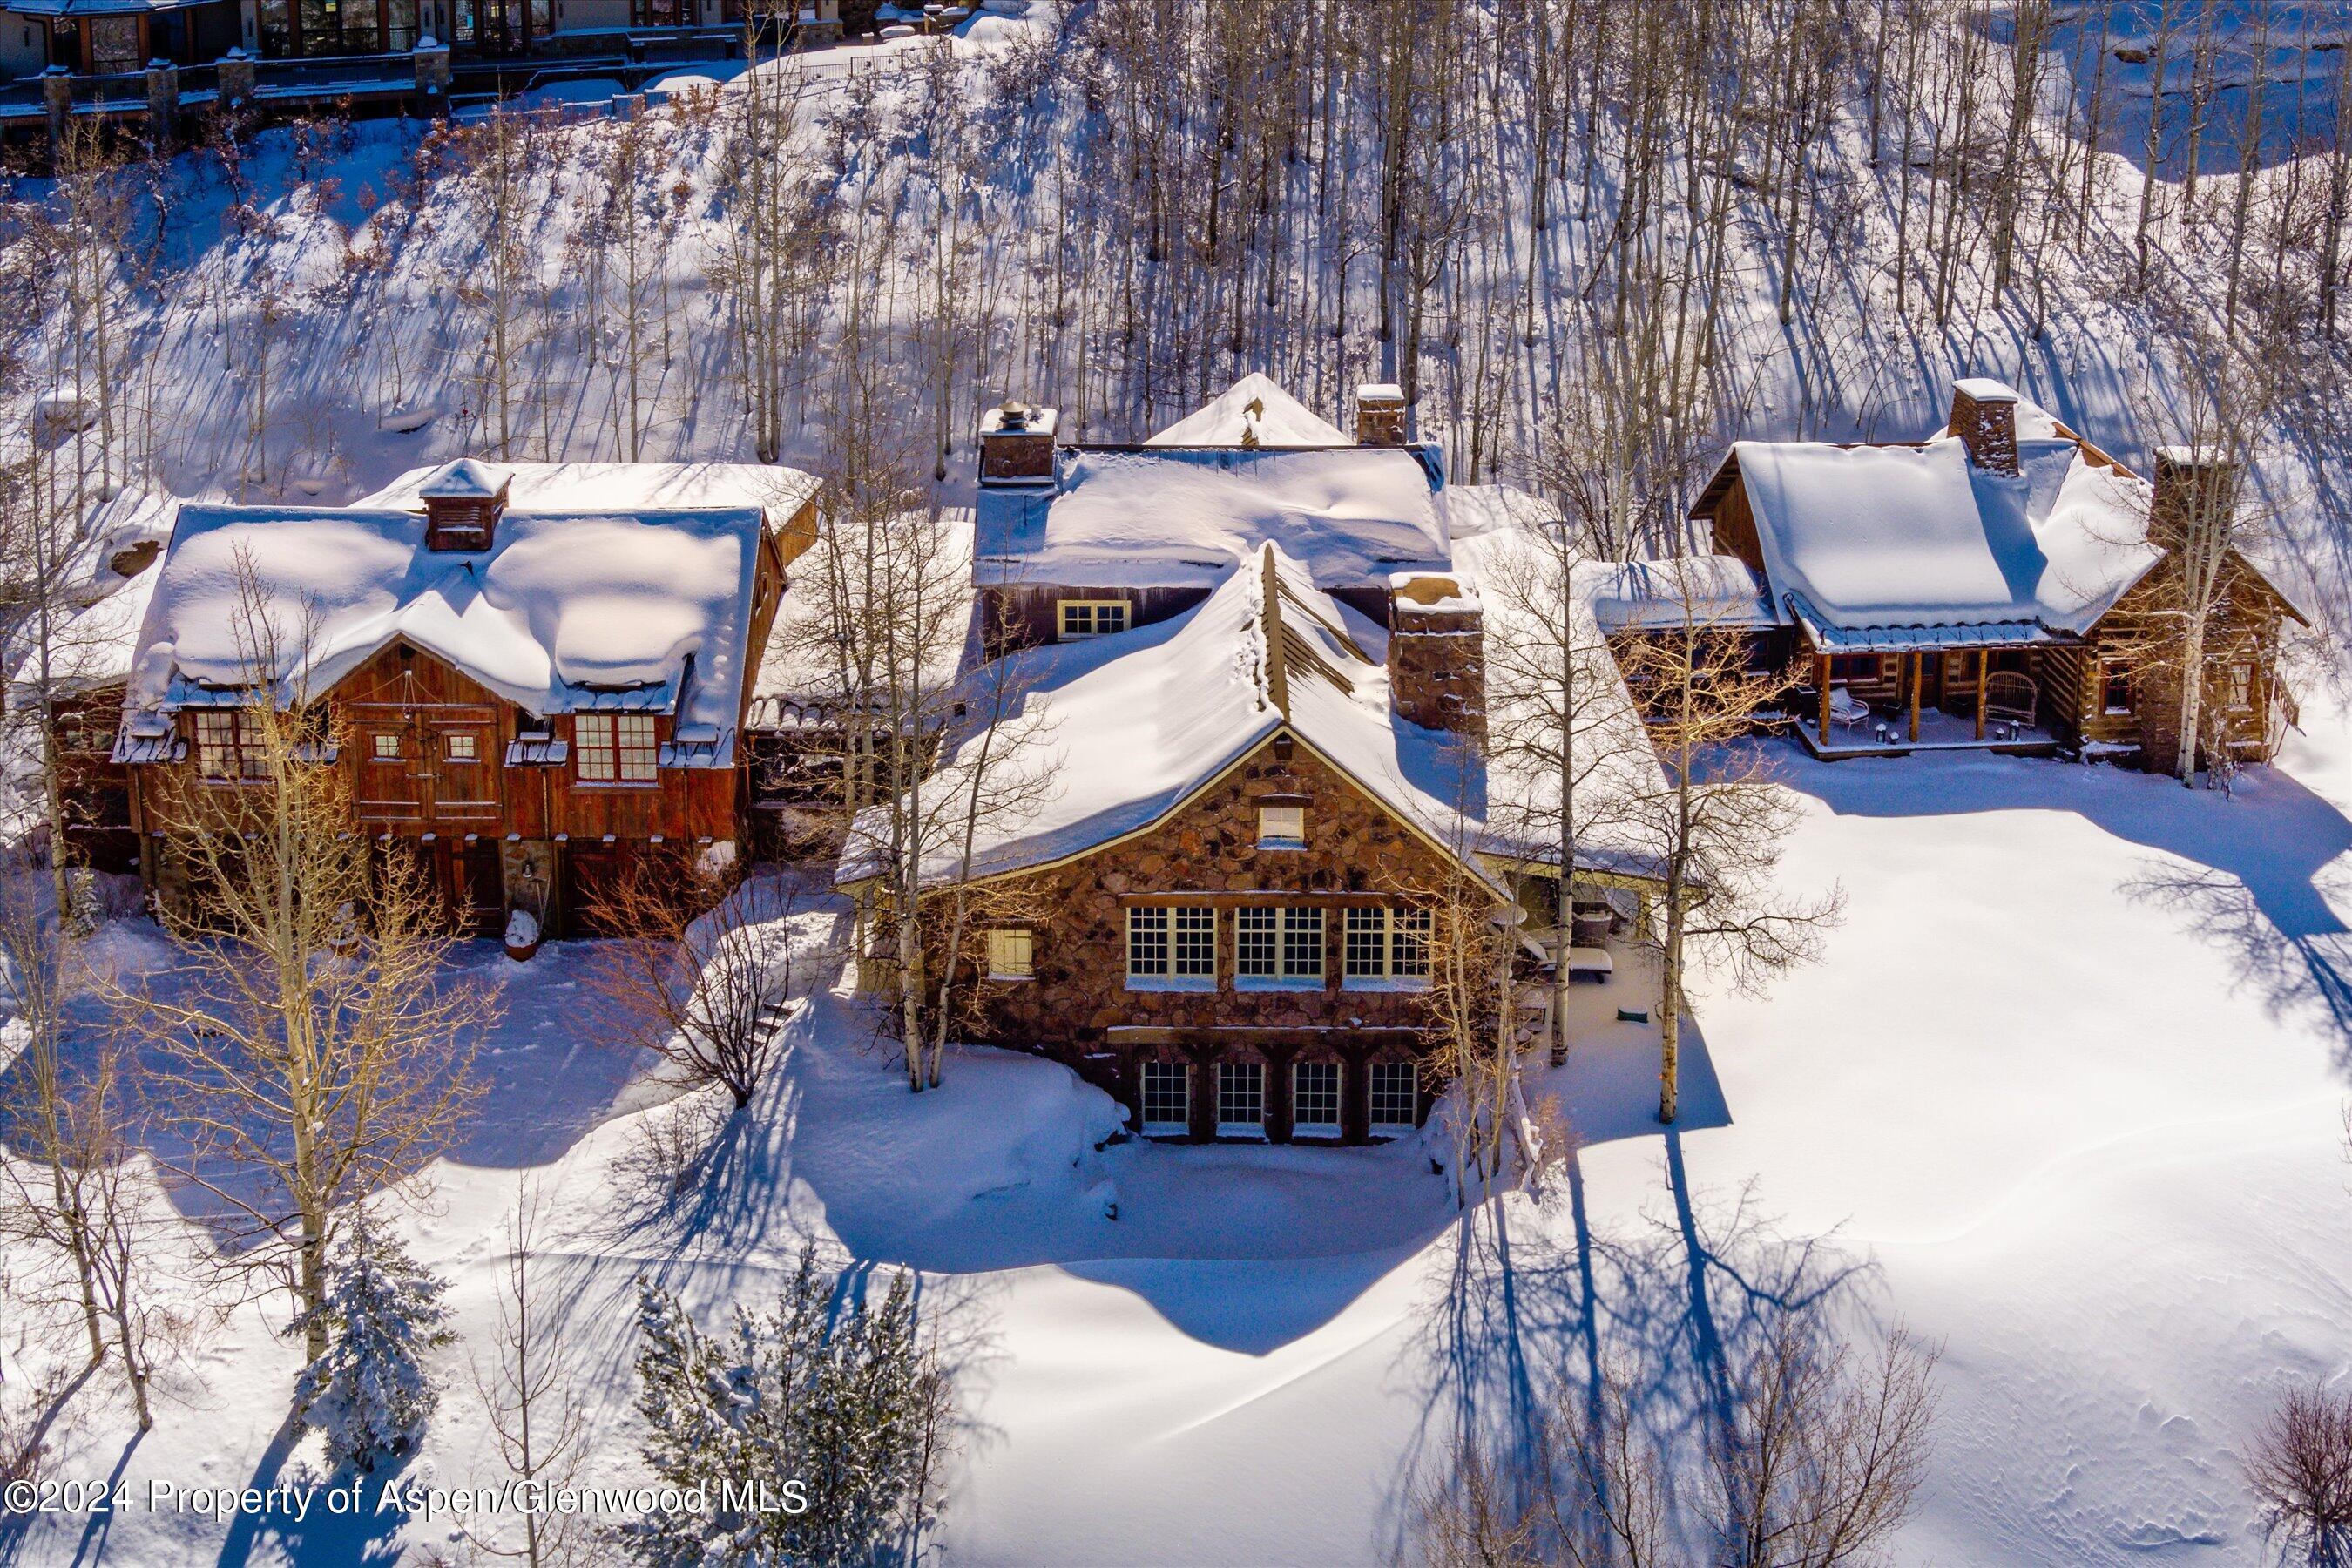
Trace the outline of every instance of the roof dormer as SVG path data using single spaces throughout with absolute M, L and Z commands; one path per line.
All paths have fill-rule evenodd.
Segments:
M 452 462 L 430 477 L 418 489 L 426 515 L 426 547 L 431 551 L 487 552 L 494 546 L 498 525 L 507 504 L 512 471 L 467 457 Z

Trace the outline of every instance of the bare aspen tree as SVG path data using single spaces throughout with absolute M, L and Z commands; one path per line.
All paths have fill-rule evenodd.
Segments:
M 1779 971 L 1811 961 L 1822 931 L 1837 920 L 1843 903 L 1839 889 L 1809 900 L 1786 899 L 1775 889 L 1772 874 L 1799 811 L 1776 781 L 1764 751 L 1742 743 L 1753 733 L 1759 710 L 1779 700 L 1785 684 L 1780 673 L 1751 670 L 1746 637 L 1715 626 L 1706 595 L 1684 558 L 1655 563 L 1683 624 L 1620 640 L 1620 655 L 1634 700 L 1644 710 L 1664 772 L 1627 805 L 1628 821 L 1658 861 L 1662 892 L 1650 935 L 1663 954 L 1659 1010 L 1662 1031 L 1660 1121 L 1672 1123 L 1678 1114 L 1680 1034 L 1687 960 L 1694 951 L 1726 968 L 1736 984 L 1758 985 Z
M 521 1541 L 503 1543 L 467 1530 L 468 1542 L 494 1557 L 521 1561 L 532 1568 L 551 1568 L 594 1560 L 594 1547 L 579 1514 L 546 1500 L 572 1484 L 587 1454 L 588 1431 L 576 1361 L 551 1319 L 533 1268 L 549 1216 L 543 1193 L 526 1177 L 519 1184 L 517 1207 L 507 1222 L 505 1258 L 497 1283 L 498 1331 L 487 1370 L 478 1357 L 471 1368 L 475 1387 L 486 1410 L 499 1460 L 520 1487 Z
M 331 711 L 310 693 L 302 671 L 316 622 L 307 606 L 275 600 L 250 557 L 238 561 L 234 630 L 248 679 L 234 695 L 236 751 L 217 784 L 188 780 L 159 806 L 176 829 L 160 850 L 181 859 L 191 897 L 161 911 L 180 949 L 178 965 L 149 983 L 111 989 L 122 1029 L 153 1052 L 156 1079 L 194 1146 L 179 1174 L 217 1203 L 227 1267 L 280 1279 L 301 1310 L 310 1358 L 325 1350 L 325 1259 L 350 1202 L 406 1178 L 446 1144 L 472 1092 L 467 1068 L 473 1042 L 493 1016 L 493 998 L 446 968 L 454 936 L 440 900 L 405 851 L 355 832 L 347 771 L 333 764 L 340 738 Z

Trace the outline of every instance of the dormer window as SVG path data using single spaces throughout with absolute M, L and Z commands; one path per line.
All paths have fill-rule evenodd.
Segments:
M 1065 642 L 1125 632 L 1129 626 L 1129 605 L 1123 601 L 1064 600 L 1059 602 L 1059 638 Z
M 426 547 L 441 552 L 487 552 L 493 547 L 499 521 L 508 502 L 510 472 L 467 458 L 450 464 L 429 478 L 418 489 L 426 515 Z
M 573 719 L 573 735 L 578 779 L 590 784 L 651 784 L 657 780 L 657 746 L 653 715 L 643 713 L 581 714 Z
M 1286 804 L 1260 805 L 1258 816 L 1258 847 L 1284 850 L 1303 849 L 1305 846 L 1305 805 Z
M 200 777 L 213 781 L 230 781 L 268 777 L 268 768 L 259 714 L 241 710 L 211 710 L 194 713 L 196 762 Z

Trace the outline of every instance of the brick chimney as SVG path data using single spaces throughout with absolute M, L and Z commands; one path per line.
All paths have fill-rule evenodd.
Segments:
M 1990 472 L 2014 478 L 2020 473 L 2016 427 L 2016 407 L 2020 395 L 2004 383 L 1986 378 L 1963 378 L 1953 383 L 1949 429 L 1963 442 L 1972 464 Z
M 1359 446 L 1403 447 L 1406 443 L 1406 402 L 1401 388 L 1391 384 L 1368 384 L 1358 386 L 1356 397 L 1356 436 Z
M 1454 575 L 1433 573 L 1402 573 L 1391 577 L 1391 614 L 1387 659 L 1392 706 L 1398 717 L 1423 727 L 1467 736 L 1483 745 L 1486 738 L 1486 699 L 1482 607 Z
M 2148 525 L 2148 541 L 2168 551 L 2178 549 L 2191 529 L 2210 529 L 2214 521 L 2235 509 L 2242 466 L 2220 447 L 2179 446 L 2158 447 L 2154 454 L 2154 478 Z
M 1046 485 L 1054 480 L 1054 452 L 1057 411 L 1009 400 L 983 413 L 980 426 L 980 483 L 986 487 Z
M 506 508 L 512 472 L 471 458 L 455 460 L 427 479 L 419 490 L 426 516 L 426 544 L 429 551 L 483 552 L 493 549 L 498 525 Z

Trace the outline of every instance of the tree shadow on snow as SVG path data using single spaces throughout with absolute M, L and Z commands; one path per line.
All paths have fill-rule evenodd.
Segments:
M 1451 1268 L 1430 1280 L 1433 1296 L 1397 1365 L 1421 1381 L 1422 1420 L 1400 1461 L 1385 1507 L 1394 1555 L 1412 1561 L 1424 1498 L 1454 1477 L 1465 1435 L 1500 1460 L 1495 1480 L 1507 1490 L 1540 1488 L 1548 1423 L 1557 1410 L 1578 1409 L 1597 1424 L 1610 1379 L 1624 1386 L 1633 1421 L 1664 1464 L 1672 1531 L 1699 1551 L 1710 1498 L 1707 1463 L 1765 1347 L 1790 1329 L 1818 1345 L 1861 1334 L 1884 1304 L 1875 1264 L 1838 1248 L 1832 1237 L 1784 1236 L 1748 1186 L 1727 1194 L 1695 1185 L 1686 1166 L 1682 1131 L 1666 1130 L 1661 1156 L 1666 1189 L 1619 1234 L 1599 1232 L 1590 1219 L 1580 1162 L 1572 1161 L 1540 1195 L 1485 1205 L 1461 1217 Z
M 2058 810 L 2080 816 L 2114 837 L 2202 867 L 2198 872 L 2156 858 L 2123 890 L 2129 896 L 2176 909 L 2192 932 L 2232 955 L 2244 979 L 2278 1012 L 2315 1004 L 2332 1031 L 2339 1070 L 2352 1071 L 2352 937 L 2329 896 L 2352 897 L 2352 873 L 2337 863 L 2352 847 L 2352 821 L 2282 769 L 2260 766 L 2242 773 L 2229 798 L 2147 774 L 2048 760 L 1977 756 L 1817 762 L 1790 746 L 1778 776 L 1843 816 L 1918 817 L 2014 810 Z

